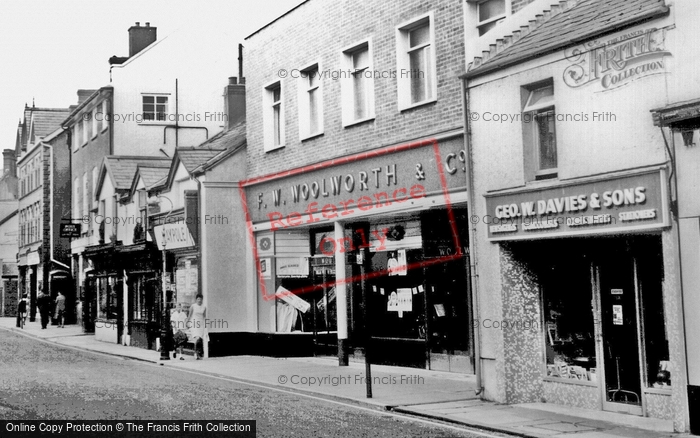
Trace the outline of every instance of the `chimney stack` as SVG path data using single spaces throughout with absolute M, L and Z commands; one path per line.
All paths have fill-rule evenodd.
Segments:
M 234 77 L 229 77 L 229 83 L 224 90 L 224 111 L 227 115 L 224 130 L 227 130 L 239 123 L 245 121 L 246 117 L 245 90 L 245 80 L 238 81 L 238 78 Z
M 5 174 L 9 174 L 16 177 L 16 163 L 15 150 L 11 149 L 4 149 L 3 152 L 3 164 L 4 162 L 3 169 Z
M 89 98 L 96 90 L 80 89 L 77 91 L 78 97 L 78 105 L 79 105 Z
M 151 44 L 155 42 L 157 38 L 157 27 L 150 27 L 150 22 L 146 22 L 144 27 L 140 26 L 140 22 L 136 22 L 135 25 L 128 29 L 129 35 L 129 58 L 135 55 Z

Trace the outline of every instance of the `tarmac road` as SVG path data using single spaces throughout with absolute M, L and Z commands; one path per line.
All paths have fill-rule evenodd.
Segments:
M 75 350 L 3 330 L 0 334 L 0 418 L 7 420 L 220 420 L 257 420 L 257 437 L 484 437 L 458 428 L 405 418 L 399 415 L 369 410 L 214 378 L 196 375 L 147 363 Z

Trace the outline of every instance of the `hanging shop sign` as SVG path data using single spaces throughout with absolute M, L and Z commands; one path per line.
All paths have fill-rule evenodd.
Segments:
M 60 230 L 59 234 L 61 238 L 79 238 L 81 233 L 81 224 L 65 223 L 66 224 L 61 223 L 60 226 Z
M 569 87 L 576 88 L 592 84 L 599 84 L 604 91 L 618 88 L 635 80 L 654 74 L 665 73 L 666 69 L 664 57 L 672 54 L 665 48 L 666 29 L 649 28 L 625 33 L 606 40 L 595 40 L 567 50 L 567 59 L 572 62 L 564 71 L 563 80 Z
M 188 226 L 184 223 L 173 223 L 171 224 L 165 224 L 154 227 L 154 234 L 157 244 L 159 250 L 168 250 L 191 247 L 195 245 L 194 240 L 189 231 Z
M 663 228 L 669 225 L 668 208 L 665 180 L 665 170 L 661 169 L 639 174 L 573 184 L 568 184 L 540 190 L 514 191 L 507 194 L 486 195 L 487 214 L 479 220 L 486 225 L 489 241 L 531 239 L 547 237 L 615 233 Z
M 466 156 L 461 135 L 449 140 L 385 148 L 353 156 L 343 157 L 306 168 L 288 170 L 280 174 L 260 178 L 260 182 L 247 183 L 245 192 L 248 211 L 253 223 L 269 223 L 272 231 L 325 222 L 410 206 L 412 202 L 432 197 L 445 200 L 445 192 L 464 191 L 466 184 Z

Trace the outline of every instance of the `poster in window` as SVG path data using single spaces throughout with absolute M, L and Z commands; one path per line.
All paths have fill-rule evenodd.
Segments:
M 407 276 L 407 267 L 406 250 L 391 251 L 388 258 L 387 265 L 389 275 L 394 276 Z
M 622 305 L 613 305 L 613 325 L 623 325 L 623 310 Z
M 260 259 L 259 260 L 259 271 L 262 279 L 271 279 L 271 266 L 270 268 L 271 259 L 269 258 L 262 258 Z

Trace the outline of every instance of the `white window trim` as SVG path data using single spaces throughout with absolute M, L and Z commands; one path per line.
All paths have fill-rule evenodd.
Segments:
M 101 132 L 104 132 L 108 127 L 109 126 L 107 113 L 108 113 L 108 99 L 104 99 L 101 104 L 102 118 L 101 125 L 102 123 Z
M 482 27 L 497 21 L 502 20 L 511 15 L 511 0 L 505 0 L 505 10 L 503 14 L 489 18 L 483 21 L 479 21 L 479 9 L 481 4 L 485 3 L 490 0 L 482 0 L 477 3 L 476 14 L 476 18 L 477 22 L 476 27 L 478 31 Z
M 534 91 L 550 86 L 553 87 L 553 83 L 544 83 L 527 87 L 529 95 L 522 111 L 523 115 L 528 114 L 530 122 L 528 123 L 529 127 L 528 132 L 530 137 L 529 142 L 531 145 L 531 152 L 534 156 L 532 162 L 534 166 L 533 172 L 535 177 L 558 175 L 559 171 L 559 151 L 557 137 L 556 119 L 554 125 L 555 142 L 557 155 L 557 167 L 546 169 L 541 169 L 540 156 L 540 142 L 538 128 L 535 118 L 537 113 L 552 111 L 556 114 L 556 102 L 554 92 L 552 96 L 545 96 L 538 102 L 534 104 L 530 104 Z M 541 181 L 536 179 L 536 182 Z
M 72 130 L 72 149 L 74 153 L 80 149 L 80 132 L 79 125 L 80 127 L 80 122 L 78 122 L 73 125 Z
M 171 104 L 171 93 L 144 92 L 139 95 L 141 96 L 139 101 L 140 109 L 141 121 L 137 123 L 140 125 L 159 125 L 168 124 L 169 122 L 168 118 L 170 114 Z M 165 111 L 166 120 L 146 120 L 143 116 L 143 97 L 167 97 L 168 101 L 166 107 L 166 113 Z M 154 106 L 156 104 L 154 98 Z
M 297 78 L 298 110 L 299 138 L 301 141 L 324 134 L 323 88 L 323 82 L 320 75 L 321 69 L 321 62 L 317 61 L 309 64 L 302 68 L 298 69 L 299 73 L 299 77 Z M 317 94 L 318 104 L 317 108 L 318 114 L 318 130 L 311 133 L 311 128 L 309 93 L 311 89 L 308 84 L 308 78 L 302 75 L 303 73 L 315 67 L 318 74 L 316 90 Z
M 343 126 L 347 127 L 366 122 L 375 119 L 375 98 L 374 75 L 369 75 L 367 79 L 368 94 L 367 99 L 367 116 L 359 119 L 354 119 L 355 107 L 353 88 L 353 78 L 351 74 L 353 67 L 352 53 L 364 46 L 367 46 L 369 64 L 367 70 L 373 73 L 374 69 L 372 39 L 369 38 L 353 44 L 341 50 L 341 63 L 342 69 L 345 74 L 341 74 L 341 102 Z
M 437 70 L 436 65 L 437 51 L 435 45 L 435 25 L 434 14 L 432 11 L 396 26 L 396 31 L 397 49 L 396 53 L 397 59 L 397 79 L 398 107 L 399 111 L 407 110 L 430 103 L 437 101 Z M 410 74 L 401 74 L 410 71 L 410 63 L 408 53 L 409 47 L 408 32 L 414 28 L 422 25 L 426 20 L 428 23 L 430 32 L 431 62 L 430 74 L 432 75 L 431 93 L 432 97 L 419 102 L 411 103 L 411 79 Z
M 83 146 L 87 145 L 88 141 L 88 123 L 85 119 L 84 117 L 85 113 L 83 113 L 83 117 L 81 121 L 80 120 L 81 128 L 81 146 Z
M 91 137 L 92 139 L 96 138 L 98 134 L 100 131 L 98 127 L 97 115 L 99 112 L 99 107 L 98 105 L 93 108 L 93 109 L 91 113 L 92 121 L 92 133 Z
M 268 152 L 282 148 L 286 146 L 286 136 L 285 97 L 285 87 L 282 80 L 275 80 L 263 86 L 262 91 L 263 113 L 264 147 L 264 152 Z M 274 144 L 274 124 L 273 119 L 274 115 L 273 108 L 273 102 L 272 89 L 279 85 L 280 91 L 280 143 L 277 145 Z

